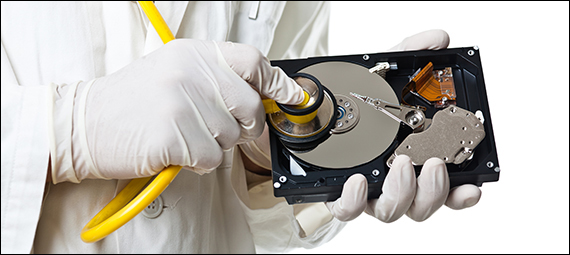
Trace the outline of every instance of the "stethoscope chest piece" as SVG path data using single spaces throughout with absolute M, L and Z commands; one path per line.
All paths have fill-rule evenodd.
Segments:
M 302 73 L 296 73 L 291 76 L 303 89 L 309 96 L 308 102 L 302 106 L 291 106 L 276 104 L 282 110 L 268 115 L 269 129 L 277 135 L 285 146 L 289 149 L 296 152 L 303 152 L 312 150 L 327 139 L 332 134 L 331 130 L 335 127 L 338 113 L 336 99 L 329 89 L 322 85 L 318 79 L 310 74 Z

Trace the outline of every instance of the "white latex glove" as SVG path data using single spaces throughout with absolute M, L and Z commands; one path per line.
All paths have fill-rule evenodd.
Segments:
M 442 159 L 432 158 L 425 162 L 420 174 L 416 180 L 413 166 L 409 157 L 405 155 L 399 155 L 394 161 L 383 184 L 382 193 L 378 199 L 367 200 L 367 182 L 363 175 L 357 174 L 350 177 L 344 185 L 341 197 L 337 201 L 325 203 L 333 215 L 341 221 L 348 221 L 357 217 L 364 211 L 384 222 L 393 222 L 405 214 L 415 221 L 423 221 L 428 218 L 444 204 L 453 209 L 463 209 L 474 205 L 480 200 L 481 192 L 477 186 L 469 184 L 457 187 L 449 191 L 449 179 L 446 167 Z M 449 43 L 449 36 L 444 30 L 430 30 L 406 38 L 399 44 L 389 50 L 390 51 L 437 49 L 446 49 Z
M 265 116 L 260 94 L 284 104 L 297 104 L 302 102 L 304 96 L 301 88 L 279 68 L 271 66 L 268 60 L 255 48 L 247 45 L 185 39 L 176 39 L 114 73 L 88 82 L 79 82 L 68 85 L 52 85 L 53 96 L 51 132 L 51 170 L 54 183 L 66 181 L 77 182 L 87 178 L 114 179 L 128 179 L 151 176 L 170 165 L 179 165 L 187 167 L 201 174 L 209 172 L 221 163 L 223 150 L 259 137 L 264 128 Z

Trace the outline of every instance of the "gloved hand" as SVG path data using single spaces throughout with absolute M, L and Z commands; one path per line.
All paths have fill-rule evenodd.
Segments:
M 221 163 L 223 150 L 258 137 L 264 129 L 265 115 L 260 94 L 284 104 L 300 104 L 304 96 L 301 88 L 279 68 L 271 66 L 268 60 L 254 47 L 240 44 L 183 39 L 176 39 L 116 72 L 87 82 L 79 82 L 68 85 L 52 85 L 51 132 L 51 170 L 54 183 L 66 181 L 79 182 L 84 179 L 98 178 L 103 179 L 128 179 L 152 176 L 169 165 L 185 166 L 199 173 L 209 172 Z
M 445 163 L 440 158 L 432 158 L 426 161 L 419 175 L 416 180 L 414 169 L 409 157 L 405 155 L 399 155 L 395 159 L 387 175 L 382 188 L 382 193 L 378 199 L 367 200 L 367 182 L 364 176 L 360 174 L 352 175 L 343 186 L 343 191 L 340 198 L 333 202 L 327 202 L 326 204 L 333 216 L 342 221 L 348 221 L 356 218 L 364 211 L 384 222 L 392 222 L 398 219 L 404 214 L 416 221 L 423 221 L 428 218 L 444 204 L 453 209 L 463 209 L 474 205 L 480 200 L 481 192 L 477 186 L 468 184 L 457 187 L 449 191 L 449 179 Z M 449 35 L 443 30 L 429 30 L 404 39 L 401 43 L 393 47 L 389 51 L 437 49 L 446 49 L 449 43 Z

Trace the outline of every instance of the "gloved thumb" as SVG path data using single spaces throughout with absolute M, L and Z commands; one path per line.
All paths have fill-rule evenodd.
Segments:
M 473 206 L 478 203 L 481 197 L 481 190 L 476 186 L 472 184 L 465 184 L 458 187 L 453 188 L 450 192 L 445 203 L 445 205 L 452 209 L 459 210 L 467 208 Z
M 420 175 L 417 179 L 416 195 L 411 205 L 406 214 L 412 219 L 419 222 L 426 220 L 428 218 L 444 204 L 448 196 L 450 184 L 449 178 L 446 166 L 444 161 L 435 157 L 426 161 L 423 166 Z
M 302 89 L 294 80 L 287 76 L 285 72 L 278 67 L 271 66 L 270 61 L 256 48 L 249 45 L 227 42 L 216 42 L 225 60 L 231 69 L 260 93 L 260 94 L 272 99 L 281 104 L 294 105 L 302 103 L 304 98 L 304 94 Z
M 360 215 L 365 210 L 367 203 L 367 198 L 368 184 L 366 178 L 361 174 L 353 174 L 344 184 L 342 193 L 340 198 L 333 202 L 325 202 L 326 205 L 333 216 L 341 221 L 349 221 L 354 219 Z
M 401 42 L 395 46 L 389 49 L 388 51 L 401 51 L 424 50 L 433 50 L 444 49 L 448 47 L 450 40 L 449 35 L 444 30 L 438 29 L 434 29 L 432 30 L 424 31 L 406 38 Z

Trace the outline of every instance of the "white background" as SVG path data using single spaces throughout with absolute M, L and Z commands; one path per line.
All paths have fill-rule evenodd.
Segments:
M 482 185 L 482 198 L 476 206 L 458 211 L 443 207 L 427 220 L 419 224 L 404 216 L 394 223 L 386 224 L 364 214 L 349 223 L 341 233 L 328 243 L 311 250 L 298 249 L 293 252 L 308 253 L 569 253 L 569 141 L 569 50 L 569 2 L 332 2 L 329 55 L 376 53 L 390 48 L 406 37 L 422 31 L 437 28 L 447 30 L 451 39 L 449 48 L 479 46 L 501 172 L 500 181 Z

